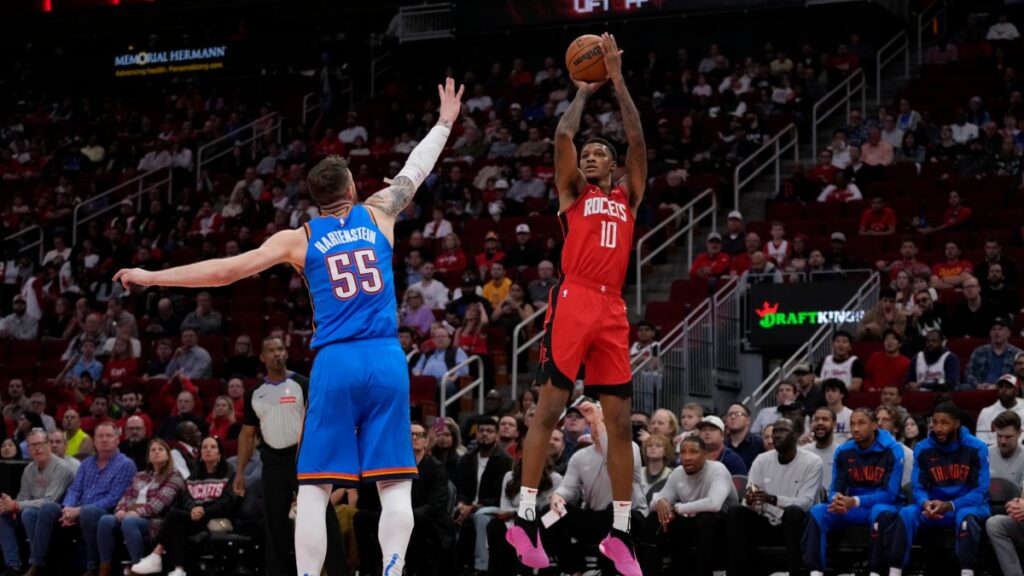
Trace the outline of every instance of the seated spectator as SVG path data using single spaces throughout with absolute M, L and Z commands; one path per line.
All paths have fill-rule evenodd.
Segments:
M 707 252 L 698 255 L 694 260 L 689 273 L 691 279 L 697 279 L 715 281 L 728 273 L 731 263 L 730 257 L 722 251 L 722 236 L 716 232 L 711 232 L 707 239 Z
M 932 431 L 928 438 L 918 443 L 914 453 L 912 503 L 904 507 L 890 506 L 876 515 L 881 542 L 886 558 L 891 574 L 899 574 L 909 561 L 910 550 L 919 529 L 926 526 L 952 528 L 959 534 L 956 550 L 961 569 L 972 573 L 979 553 L 982 525 L 990 514 L 987 498 L 989 483 L 988 450 L 985 444 L 971 435 L 961 424 L 960 409 L 947 401 L 936 407 L 932 417 Z M 947 474 L 951 467 L 964 467 L 962 474 Z M 944 478 L 939 483 L 935 478 Z
M 1003 275 L 1005 282 L 1011 286 L 1016 287 L 1020 278 L 1019 270 L 1014 261 L 1011 259 L 1003 257 L 1002 250 L 1002 243 L 996 238 L 992 237 L 985 240 L 984 249 L 984 259 L 974 266 L 975 274 L 977 278 L 987 278 L 990 266 L 997 263 L 1001 265 Z
M 907 318 L 895 303 L 896 295 L 893 289 L 883 286 L 879 291 L 879 300 L 877 305 L 865 314 L 858 326 L 858 335 L 861 340 L 881 340 L 884 332 L 891 330 L 895 332 L 901 340 L 906 332 L 907 324 Z
M 888 328 L 884 333 L 882 340 L 883 344 L 883 350 L 873 352 L 866 365 L 863 390 L 868 392 L 880 390 L 889 385 L 901 386 L 905 380 L 910 366 L 910 359 L 900 353 L 900 349 L 903 339 L 899 333 Z
M 517 156 L 523 158 L 538 158 L 551 148 L 551 142 L 544 138 L 539 128 L 535 127 L 530 127 L 527 133 L 527 140 L 520 144 L 517 151 Z
M 59 458 L 53 455 L 45 431 L 37 429 L 30 432 L 27 437 L 30 457 L 32 461 L 22 471 L 20 488 L 15 498 L 5 493 L 0 495 L 0 547 L 3 551 L 4 560 L 9 572 L 22 574 L 25 563 L 20 552 L 21 543 L 26 535 L 30 541 L 41 539 L 36 532 L 26 534 L 21 523 L 30 509 L 37 509 L 46 502 L 57 503 L 61 502 L 67 489 L 73 482 L 76 473 Z
M 488 278 L 492 263 L 499 262 L 504 262 L 505 254 L 500 248 L 500 242 L 498 234 L 494 231 L 490 231 L 485 235 L 484 251 L 475 257 L 475 262 L 478 269 L 480 278 Z
M 541 528 L 541 539 L 550 551 L 559 558 L 559 569 L 569 574 L 585 570 L 583 547 L 598 544 L 612 528 L 612 515 L 607 512 L 612 506 L 611 482 L 603 464 L 607 448 L 602 443 L 602 437 L 607 433 L 600 408 L 589 402 L 581 402 L 580 408 L 590 427 L 593 444 L 578 449 L 571 456 L 565 476 L 548 501 L 551 508 L 561 515 L 561 519 L 547 528 Z M 634 442 L 631 446 L 633 455 L 630 532 L 634 538 L 639 538 L 644 529 L 644 517 L 649 509 L 643 492 L 642 460 L 639 449 Z M 602 573 L 613 574 L 614 568 L 606 557 L 600 556 L 597 563 Z
M 796 390 L 796 386 L 791 380 L 782 380 L 776 387 L 776 405 L 762 408 L 757 415 L 751 429 L 752 433 L 764 436 L 763 429 L 767 426 L 773 423 L 780 417 L 778 411 L 777 407 L 792 403 L 796 400 L 797 395 Z
M 762 450 L 762 441 L 757 435 L 750 432 L 751 420 L 749 410 L 742 403 L 732 403 L 726 413 L 725 425 L 726 429 L 725 446 L 737 454 L 748 468 L 756 457 Z M 688 436 L 684 433 L 676 437 L 681 439 Z
M 113 423 L 106 422 L 99 425 L 96 431 L 96 455 L 85 459 L 60 504 L 48 501 L 37 508 L 29 508 L 23 512 L 22 518 L 30 545 L 30 564 L 38 574 L 46 564 L 48 549 L 55 525 L 59 522 L 62 527 L 80 526 L 82 539 L 85 544 L 88 571 L 97 571 L 100 562 L 97 538 L 97 526 L 102 516 L 111 512 L 131 483 L 136 471 L 135 465 L 129 458 L 118 451 L 117 432 Z
M 730 550 L 751 551 L 755 549 L 753 543 L 782 543 L 786 550 L 786 564 L 790 574 L 800 574 L 802 569 L 800 543 L 807 513 L 816 500 L 822 484 L 823 466 L 819 457 L 797 448 L 798 435 L 792 421 L 781 419 L 774 423 L 772 432 L 774 449 L 757 456 L 748 476 L 748 487 L 743 499 L 744 506 L 736 506 L 730 509 L 727 515 L 728 544 Z M 752 574 L 748 567 L 756 555 L 748 553 L 729 554 L 729 574 Z
M 868 129 L 867 141 L 861 145 L 861 157 L 863 162 L 869 166 L 887 166 L 893 163 L 895 156 L 894 149 L 892 145 L 882 139 L 881 130 L 877 127 Z
M 673 471 L 664 482 L 665 488 L 657 492 L 646 522 L 649 534 L 661 534 L 657 539 L 659 557 L 672 556 L 672 570 L 680 570 L 685 566 L 684 553 L 691 543 L 697 545 L 697 574 L 711 573 L 715 556 L 715 545 L 724 535 L 726 514 L 740 503 L 728 470 L 719 462 L 707 460 L 705 443 L 698 437 L 685 438 L 680 447 L 681 466 Z
M 78 459 L 66 454 L 67 440 L 64 432 L 60 430 L 55 430 L 47 434 L 47 436 L 53 455 L 61 460 L 73 473 L 77 473 L 82 461 Z
M 196 409 L 195 393 L 187 389 L 180 391 L 176 397 L 176 413 L 166 418 L 158 431 L 156 436 L 169 441 L 176 438 L 178 425 L 183 422 L 191 422 L 197 426 L 205 437 L 207 429 L 207 422 L 195 413 Z
M 158 303 L 157 308 L 157 314 L 150 319 L 150 323 L 146 328 L 146 333 L 152 335 L 175 336 L 180 335 L 180 328 L 183 320 L 177 312 L 171 299 L 167 298 L 161 298 Z
M 742 458 L 725 445 L 725 425 L 718 416 L 705 416 L 697 426 L 699 437 L 705 443 L 707 459 L 719 462 L 725 465 L 731 475 L 745 475 L 748 470 Z
M 166 368 L 165 375 L 171 377 L 181 374 L 190 379 L 207 378 L 212 377 L 212 359 L 208 351 L 198 345 L 198 336 L 196 331 L 192 329 L 183 329 L 181 336 L 181 345 L 174 353 Z
M 887 431 L 900 443 L 904 456 L 904 462 L 913 461 L 913 451 L 907 445 L 903 444 L 905 425 L 910 416 L 903 407 L 895 404 L 884 402 L 874 409 L 874 413 L 878 422 L 879 429 Z M 913 468 L 904 467 L 903 474 L 902 485 L 905 486 L 911 482 Z
M 921 164 L 925 162 L 927 155 L 927 150 L 916 142 L 916 137 L 914 132 L 907 132 L 901 135 L 901 140 L 896 150 L 896 162 L 904 162 L 917 164 Z
M 862 200 L 863 196 L 856 184 L 849 183 L 845 172 L 836 172 L 833 184 L 827 185 L 817 197 L 817 202 L 849 202 Z
M 47 433 L 52 432 L 56 429 L 56 423 L 54 418 L 46 413 L 46 395 L 40 392 L 36 392 L 29 397 L 30 405 L 29 410 L 37 414 L 40 418 Z
M 1006 313 L 996 302 L 982 298 L 980 282 L 975 277 L 968 275 L 962 285 L 965 299 L 951 310 L 948 334 L 953 337 L 962 338 L 983 338 L 997 318 L 1007 318 Z
M 637 338 L 632 344 L 629 351 L 631 361 L 636 365 L 638 357 L 652 358 L 645 366 L 645 370 L 660 371 L 659 350 L 659 344 L 656 338 L 656 328 L 653 323 L 642 319 L 636 326 L 636 332 Z
M 188 237 L 199 237 L 204 238 L 210 234 L 222 232 L 224 227 L 224 219 L 220 212 L 215 211 L 212 203 L 206 200 L 202 205 L 195 217 L 188 233 Z
M 832 165 L 839 169 L 840 171 L 844 170 L 849 166 L 850 162 L 849 146 L 845 130 L 839 129 L 834 132 L 833 139 L 828 148 L 832 153 Z
M 246 392 L 245 383 L 240 378 L 234 377 L 229 380 L 227 384 L 227 395 L 231 401 L 234 409 L 236 421 L 240 422 L 244 422 L 244 399 Z
M 937 300 L 934 288 L 927 287 L 927 281 L 922 277 L 914 277 L 914 308 L 910 318 L 910 325 L 907 332 L 907 338 L 915 344 L 914 350 L 921 347 L 916 345 L 930 330 L 943 330 L 943 326 L 949 327 L 948 315 L 944 306 Z
M 1015 486 L 1020 484 L 1024 475 L 1024 450 L 1021 446 L 1021 419 L 1016 413 L 1006 412 L 999 415 L 994 422 L 994 427 L 997 438 L 997 446 L 989 446 L 989 462 L 992 479 L 1001 478 L 1009 481 Z M 1024 501 L 1018 497 L 1006 503 L 1006 515 L 994 515 L 986 521 L 986 531 L 1003 574 L 1013 574 L 1022 570 L 1015 544 L 1022 537 L 1024 526 Z
M 3 407 L 2 413 L 5 418 L 9 418 L 15 420 L 25 411 L 31 409 L 31 403 L 29 399 L 24 393 L 24 382 L 19 378 L 10 378 L 7 389 L 8 401 Z
M 434 350 L 426 353 L 419 353 L 411 362 L 413 376 L 431 376 L 438 380 L 438 385 L 446 387 L 446 396 L 451 397 L 458 391 L 457 379 L 469 374 L 467 365 L 460 368 L 448 382 L 441 382 L 444 375 L 453 367 L 464 362 L 467 358 L 466 354 L 460 347 L 452 346 L 451 337 L 447 329 L 441 325 L 432 329 L 432 335 Z
M 487 159 L 492 160 L 503 158 L 512 158 L 516 157 L 518 151 L 519 145 L 512 141 L 512 132 L 507 127 L 502 127 L 492 139 L 488 149 Z
M 843 403 L 848 393 L 846 387 L 842 380 L 835 378 L 830 378 L 822 382 L 822 387 L 825 397 L 826 405 L 836 416 L 835 435 L 837 442 L 841 443 L 846 441 L 849 437 L 849 421 L 853 411 Z M 801 422 L 794 422 L 799 430 Z
M 497 261 L 490 265 L 489 269 L 490 273 L 490 280 L 484 284 L 482 295 L 491 305 L 493 309 L 497 310 L 508 296 L 512 284 L 511 280 L 507 278 L 505 269 L 503 261 Z
M 222 373 L 233 376 L 240 376 L 246 378 L 255 378 L 260 368 L 259 358 L 255 356 L 251 336 L 244 334 L 237 337 L 234 344 L 233 351 L 226 359 Z
M 899 444 L 886 430 L 879 430 L 875 414 L 866 408 L 859 408 L 851 418 L 852 442 L 845 443 L 836 453 L 833 479 L 829 492 L 829 503 L 813 505 L 803 539 L 804 564 L 812 569 L 812 575 L 821 576 L 826 566 L 826 548 L 827 534 L 832 530 L 859 525 L 872 527 L 877 516 L 900 500 L 904 462 L 904 453 Z M 870 564 L 874 571 L 884 571 L 884 553 L 877 539 L 873 539 L 870 555 Z M 868 473 L 883 470 L 882 474 Z
M 885 205 L 884 199 L 878 196 L 872 198 L 871 203 L 871 207 L 867 209 L 862 213 L 859 232 L 861 235 L 878 236 L 886 236 L 891 235 L 895 232 L 896 226 L 896 216 L 893 210 Z
M 1024 478 L 1024 449 L 1021 445 L 1021 418 L 1017 411 L 1006 411 L 997 415 L 991 425 L 997 443 L 988 445 L 989 462 L 992 479 L 1001 478 L 1009 481 L 1015 486 L 1020 484 Z
M 643 443 L 646 460 L 644 479 L 646 488 L 645 496 L 649 504 L 665 486 L 666 481 L 671 473 L 676 459 L 675 447 L 671 438 L 661 434 L 650 434 Z
M 990 26 L 986 35 L 986 39 L 990 41 L 1012 41 L 1020 38 L 1020 34 L 1014 23 L 1010 22 L 1006 14 L 1002 13 L 998 15 L 998 21 Z
M 195 422 L 183 421 L 176 426 L 175 435 L 168 441 L 171 452 L 171 459 L 175 468 L 183 478 L 188 479 L 195 468 L 200 454 L 200 445 L 203 436 Z
M 122 327 L 128 326 L 127 336 L 137 338 L 139 334 L 136 320 L 134 315 L 124 309 L 121 298 L 112 298 L 107 301 L 107 309 L 104 318 L 104 323 L 101 329 L 108 339 L 118 336 Z
M 144 378 L 148 379 L 152 377 L 161 378 L 166 378 L 168 373 L 168 367 L 173 357 L 174 350 L 172 342 L 166 338 L 162 338 L 157 341 L 155 358 L 151 360 L 144 373 Z
M 884 168 L 881 166 L 870 166 L 864 163 L 863 159 L 861 146 L 850 146 L 849 150 L 850 162 L 845 171 L 848 181 L 861 187 L 874 181 L 878 180 L 884 176 Z
M 979 135 L 979 126 L 969 122 L 966 110 L 962 108 L 956 108 L 954 115 L 954 123 L 950 126 L 952 139 L 959 144 L 964 145 L 971 141 L 978 139 Z
M 214 403 L 213 409 L 208 417 L 209 429 L 209 435 L 222 440 L 237 440 L 241 429 L 241 423 L 236 420 L 233 403 L 230 397 L 223 395 L 217 397 Z
M 906 270 L 914 277 L 921 276 L 930 277 L 932 270 L 927 264 L 917 260 L 918 248 L 913 239 L 909 238 L 905 238 L 901 243 L 900 252 L 900 259 L 892 261 L 887 265 L 883 259 L 876 262 L 877 268 L 881 271 L 889 271 L 891 280 L 894 280 L 899 271 Z
M 527 290 L 529 299 L 532 303 L 535 309 L 548 305 L 551 288 L 558 284 L 558 280 L 554 276 L 555 269 L 553 263 L 548 260 L 542 260 L 537 267 L 537 278 L 531 281 L 528 285 Z
M 200 461 L 192 475 L 185 484 L 185 490 L 167 515 L 162 528 L 156 538 L 157 543 L 152 552 L 130 568 L 132 573 L 140 575 L 159 574 L 163 572 L 163 557 L 166 552 L 174 568 L 169 574 L 173 576 L 185 576 L 187 538 L 191 535 L 205 530 L 212 519 L 232 519 L 239 503 L 232 487 L 234 474 L 225 460 L 221 442 L 216 438 L 208 437 L 202 440 Z
M 98 380 L 102 377 L 104 367 L 102 363 L 96 358 L 97 348 L 95 340 L 88 338 L 83 340 L 81 344 L 80 353 L 70 358 L 62 371 L 55 380 L 70 382 L 85 375 L 89 376 L 93 381 Z
M 753 232 L 749 232 L 745 238 L 745 251 L 731 259 L 731 268 L 730 273 L 737 276 L 742 275 L 750 269 L 753 255 L 762 251 L 762 242 L 760 236 Z
M 182 322 L 181 329 L 183 333 L 188 330 L 192 330 L 199 334 L 206 335 L 218 334 L 221 333 L 223 319 L 221 313 L 212 309 L 211 298 L 209 293 L 204 291 L 197 294 L 196 299 L 196 310 L 188 314 Z
M 507 297 L 494 307 L 491 317 L 491 324 L 505 327 L 510 335 L 515 327 L 534 314 L 534 308 L 526 299 L 526 294 L 521 284 L 513 283 L 509 286 Z M 485 297 L 487 294 L 487 288 L 494 284 L 488 283 L 485 287 Z
M 1013 287 L 1008 285 L 1003 274 L 1003 264 L 995 263 L 988 266 L 988 274 L 982 286 L 982 300 L 989 302 L 996 303 L 1005 311 L 1016 314 L 1022 310 L 1022 303 L 1019 292 Z
M 435 207 L 432 212 L 434 218 L 424 226 L 423 237 L 430 240 L 445 238 L 453 232 L 452 224 L 444 218 L 445 213 L 443 209 L 439 207 Z
M 147 430 L 145 422 L 140 415 L 133 415 L 128 417 L 124 424 L 120 426 L 124 431 L 125 439 L 120 442 L 119 446 L 119 450 L 131 459 L 136 465 L 137 469 L 145 469 L 148 462 L 150 440 L 147 436 Z
M 977 419 L 976 436 L 990 447 L 996 446 L 997 428 L 993 425 L 998 416 L 1005 412 L 1013 412 L 1024 419 L 1024 401 L 1019 399 L 1020 389 L 1020 380 L 1012 374 L 1006 374 L 997 379 L 996 386 L 998 397 L 996 402 L 982 409 Z
M 418 338 L 422 338 L 429 333 L 431 325 L 434 321 L 434 316 L 430 308 L 424 302 L 423 294 L 418 290 L 410 288 L 405 291 L 403 304 L 399 311 L 399 325 L 409 327 L 416 331 Z
M 89 403 L 89 416 L 82 418 L 82 429 L 88 434 L 92 434 L 99 423 L 107 421 L 113 421 L 110 415 L 110 400 L 106 395 L 100 394 L 95 394 Z
M 503 478 L 499 510 L 488 524 L 487 530 L 489 553 L 489 566 L 487 574 L 497 576 L 513 576 L 517 562 L 513 548 L 506 542 L 505 535 L 519 507 L 522 470 L 522 460 L 516 460 L 511 471 L 507 472 Z M 545 463 L 536 497 L 539 502 L 549 502 L 552 491 L 559 486 L 562 480 L 562 474 L 554 470 L 552 464 L 558 459 L 555 452 L 549 452 L 550 457 Z M 552 434 L 551 445 L 558 445 L 562 436 L 561 430 L 555 429 Z
M 444 237 L 441 248 L 434 261 L 436 272 L 450 278 L 460 276 L 467 266 L 466 256 L 461 248 L 461 243 L 459 237 L 454 234 L 449 234 Z
M 1005 318 L 999 317 L 994 320 L 989 333 L 991 343 L 980 346 L 974 350 L 970 358 L 961 389 L 994 389 L 996 383 L 1002 375 L 1012 373 L 1015 360 L 1022 351 L 1009 343 L 1010 331 L 1008 322 Z
M 523 223 L 516 226 L 516 243 L 507 251 L 503 263 L 507 266 L 516 269 L 517 272 L 521 274 L 527 269 L 536 267 L 540 262 L 542 258 L 542 254 L 532 243 L 532 238 L 530 228 L 528 224 Z
M 12 313 L 0 319 L 0 339 L 23 340 L 35 340 L 37 336 L 39 319 L 32 315 L 27 313 L 27 304 L 25 298 L 20 294 L 16 294 L 13 299 L 13 309 Z
M 806 271 L 813 274 L 810 279 L 814 280 L 813 272 L 831 271 L 836 272 L 863 268 L 864 264 L 848 254 L 846 246 L 847 239 L 844 233 L 836 231 L 830 235 L 830 251 L 826 259 L 819 250 L 811 250 Z M 827 280 L 831 278 L 835 279 L 835 274 L 820 274 L 820 279 Z
M 137 373 L 139 360 L 133 356 L 132 349 L 132 342 L 127 338 L 123 336 L 107 340 L 114 343 L 110 354 L 102 374 L 102 381 L 109 384 L 121 382 L 134 377 Z
M 811 411 L 810 441 L 799 448 L 816 455 L 821 459 L 823 465 L 822 488 L 827 491 L 831 487 L 833 475 L 833 466 L 836 452 L 842 442 L 838 441 L 835 436 L 836 416 L 828 406 L 823 406 Z
M 931 285 L 937 289 L 944 289 L 961 288 L 973 272 L 973 265 L 962 258 L 962 254 L 958 246 L 955 242 L 950 241 L 945 244 L 945 261 L 933 265 L 932 272 Z
M 470 544 L 475 542 L 475 551 L 469 555 L 476 570 L 485 572 L 488 567 L 487 540 L 487 525 L 498 508 L 500 501 L 501 483 L 506 472 L 511 470 L 513 462 L 511 457 L 496 445 L 498 428 L 496 420 L 490 419 L 477 421 L 476 435 L 477 447 L 460 459 L 455 480 L 457 499 L 455 523 L 461 527 L 460 549 L 470 550 Z M 482 473 L 477 470 L 483 468 Z
M 99 574 L 104 575 L 111 574 L 115 545 L 115 532 L 120 531 L 131 562 L 136 565 L 143 558 L 145 538 L 155 539 L 159 534 L 164 518 L 170 510 L 173 503 L 184 488 L 184 480 L 175 469 L 170 457 L 170 450 L 166 442 L 160 439 L 153 439 L 149 445 L 148 466 L 143 471 L 137 472 L 115 508 L 113 514 L 106 514 L 99 519 L 96 538 L 99 550 Z
M 435 263 L 427 261 L 420 266 L 419 272 L 421 277 L 420 281 L 410 285 L 407 291 L 417 291 L 421 294 L 424 305 L 431 310 L 437 310 L 444 309 L 449 300 L 449 290 L 442 281 L 435 279 Z
M 818 367 L 817 372 L 821 381 L 832 379 L 839 379 L 851 391 L 860 391 L 863 382 L 864 372 L 864 362 L 859 358 L 851 354 L 852 346 L 852 337 L 847 331 L 839 330 L 832 337 L 832 354 L 826 356 Z
M 515 181 L 504 195 L 503 200 L 508 211 L 513 214 L 525 214 L 525 205 L 528 199 L 543 199 L 547 197 L 547 186 L 544 181 L 536 177 L 531 166 L 527 164 L 522 164 L 519 169 L 519 178 Z M 531 132 L 537 129 L 531 127 Z M 530 142 L 525 142 L 524 146 Z
M 896 118 L 888 114 L 882 119 L 881 126 L 881 139 L 890 145 L 893 149 L 897 151 L 897 159 L 898 157 L 898 149 L 902 146 L 904 133 L 903 130 L 899 129 L 896 124 Z
M 94 453 L 94 444 L 92 438 L 81 428 L 81 419 L 77 410 L 69 409 L 64 412 L 62 421 L 64 433 L 66 440 L 66 454 L 71 457 L 76 457 L 82 460 Z
M 952 390 L 958 388 L 960 375 L 960 359 L 945 347 L 945 338 L 940 329 L 929 329 L 924 340 L 924 349 L 916 354 L 913 358 L 906 377 L 906 390 L 931 390 L 935 391 Z
M 795 381 L 795 397 L 792 401 L 802 405 L 804 413 L 812 415 L 815 409 L 826 405 L 824 394 L 813 370 L 813 366 L 808 362 L 800 362 L 793 369 L 791 376 Z

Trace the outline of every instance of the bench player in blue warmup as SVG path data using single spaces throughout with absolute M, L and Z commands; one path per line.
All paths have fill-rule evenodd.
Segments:
M 409 384 L 406 360 L 397 340 L 396 299 L 392 268 L 394 219 L 405 209 L 441 154 L 459 112 L 463 89 L 450 78 L 439 88 L 440 106 L 438 123 L 413 151 L 392 184 L 358 205 L 352 175 L 343 159 L 333 156 L 322 160 L 307 176 L 308 189 L 323 214 L 300 229 L 278 232 L 255 250 L 234 257 L 211 260 L 155 272 L 138 269 L 123 269 L 113 277 L 124 285 L 196 287 L 224 286 L 285 262 L 303 273 L 314 307 L 315 332 L 311 346 L 319 351 L 312 370 L 309 399 L 297 464 L 299 484 L 295 538 L 298 575 L 320 575 L 326 552 L 325 508 L 333 485 L 355 487 L 361 481 L 376 481 L 382 506 L 379 531 L 385 576 L 401 576 L 413 522 L 410 481 L 418 475 L 409 431 Z

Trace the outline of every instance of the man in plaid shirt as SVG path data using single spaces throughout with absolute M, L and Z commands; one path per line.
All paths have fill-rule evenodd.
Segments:
M 95 576 L 99 562 L 99 554 L 96 537 L 99 519 L 112 511 L 131 482 L 137 470 L 133 461 L 118 450 L 118 433 L 113 422 L 102 422 L 95 428 L 94 439 L 96 454 L 83 461 L 72 484 L 67 490 L 62 505 L 52 502 L 46 502 L 37 509 L 27 509 L 23 514 L 23 521 L 30 540 L 30 569 L 26 576 L 37 576 L 43 573 L 53 528 L 58 522 L 65 527 L 80 525 L 87 552 L 87 575 Z

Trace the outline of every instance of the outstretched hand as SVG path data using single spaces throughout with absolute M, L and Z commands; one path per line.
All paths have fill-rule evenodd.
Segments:
M 615 38 L 612 34 L 605 32 L 601 37 L 601 46 L 605 65 L 609 79 L 622 79 L 621 56 L 623 52 L 618 46 Z
M 444 123 L 448 126 L 452 126 L 458 117 L 461 105 L 461 100 L 464 90 L 464 85 L 458 87 L 458 91 L 455 90 L 455 82 L 453 78 L 448 77 L 443 86 L 438 84 L 438 90 L 440 102 L 439 122 Z
M 152 285 L 152 272 L 139 268 L 132 268 L 130 269 L 121 269 L 113 277 L 114 282 L 120 281 L 124 289 L 129 289 L 132 284 L 140 286 L 148 286 Z

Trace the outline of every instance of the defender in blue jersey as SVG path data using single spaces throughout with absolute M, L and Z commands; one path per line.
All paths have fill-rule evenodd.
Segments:
M 879 429 L 875 413 L 869 409 L 859 408 L 850 416 L 851 439 L 840 446 L 834 454 L 833 474 L 829 492 L 829 503 L 817 504 L 811 508 L 802 543 L 804 565 L 812 570 L 812 576 L 819 576 L 825 571 L 827 534 L 833 530 L 856 526 L 873 526 L 878 515 L 900 499 L 904 455 L 899 443 L 889 432 Z M 877 538 L 872 538 L 871 568 L 880 573 L 884 555 Z
M 281 263 L 290 264 L 303 274 L 314 306 L 314 349 L 319 350 L 312 372 L 303 434 L 300 443 L 297 466 L 299 482 L 295 539 L 298 575 L 320 575 L 326 551 L 325 508 L 333 485 L 355 486 L 361 481 L 377 481 L 382 507 L 378 536 L 383 554 L 383 576 L 400 576 L 412 527 L 411 480 L 418 474 L 409 431 L 409 385 L 406 361 L 397 340 L 396 299 L 391 265 L 395 217 L 407 207 L 421 183 L 432 170 L 458 116 L 463 89 L 450 78 L 438 88 L 440 103 L 439 122 L 415 149 L 389 187 L 374 194 L 364 204 L 357 204 L 352 175 L 342 157 L 327 157 L 312 169 L 307 178 L 308 189 L 323 214 L 300 229 L 278 232 L 257 249 L 241 255 L 154 272 L 138 269 L 121 270 L 113 277 L 124 285 L 198 287 L 226 285 Z
M 898 576 L 909 562 L 910 550 L 917 532 L 922 526 L 941 527 L 953 530 L 956 537 L 956 552 L 961 565 L 961 574 L 971 575 L 977 561 L 983 528 L 990 513 L 988 492 L 990 483 L 990 474 L 987 445 L 961 426 L 960 408 L 950 402 L 944 402 L 934 409 L 930 435 L 915 446 L 912 479 L 912 503 L 900 509 L 893 507 L 878 516 L 879 527 L 887 553 L 891 575 Z

